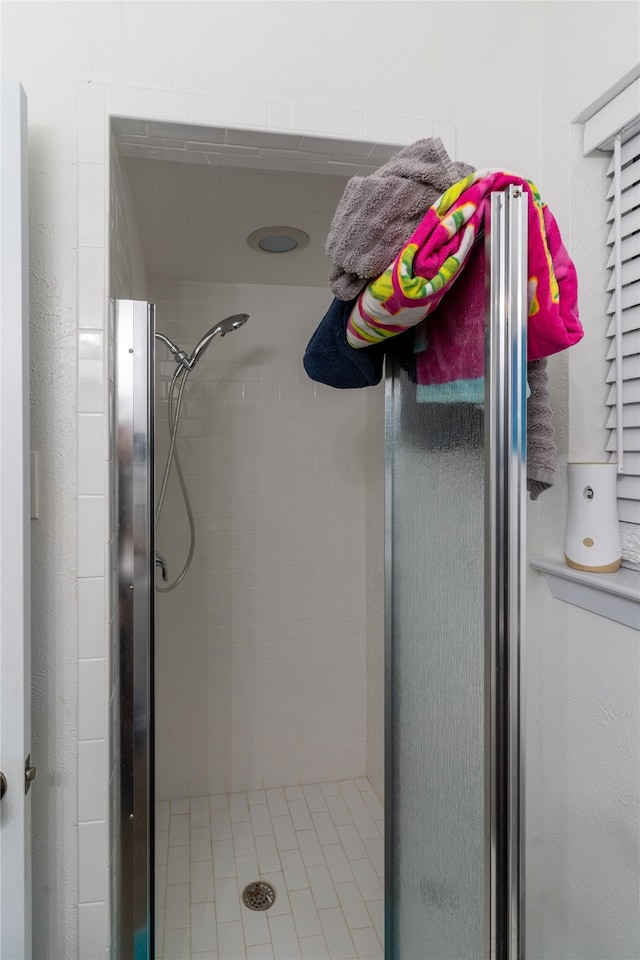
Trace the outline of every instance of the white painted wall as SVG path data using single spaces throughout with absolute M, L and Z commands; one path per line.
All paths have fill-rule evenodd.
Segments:
M 150 299 L 156 303 L 157 328 L 189 352 L 209 327 L 224 316 L 245 311 L 251 316 L 244 328 L 212 343 L 186 383 L 178 445 L 196 522 L 196 553 L 184 583 L 156 601 L 157 781 L 160 800 L 365 776 L 365 641 L 365 391 L 338 391 L 309 379 L 301 363 L 307 342 L 333 299 L 328 289 L 254 284 L 187 283 L 150 285 Z M 170 581 L 179 575 L 189 547 L 188 523 L 174 470 L 160 524 L 157 545 L 168 561 Z M 166 396 L 176 364 L 158 344 L 157 483 L 159 491 L 169 442 Z
M 640 875 L 638 775 L 640 756 L 639 638 L 636 631 L 553 599 L 541 577 L 532 573 L 529 586 L 531 735 L 528 746 L 531 759 L 528 796 L 533 797 L 529 853 L 532 871 L 528 897 L 530 953 L 535 957 L 574 960 L 626 959 L 640 956 L 640 908 L 637 894 Z M 543 166 L 540 186 L 559 223 L 578 270 L 581 318 L 586 332 L 582 342 L 550 363 L 559 452 L 559 483 L 529 508 L 530 555 L 561 556 L 565 513 L 567 459 L 606 460 L 603 374 L 605 369 L 604 313 L 606 278 L 602 223 L 605 193 L 600 179 L 605 162 L 582 157 L 582 130 L 570 123 L 640 60 L 640 9 L 636 3 L 556 3 L 546 5 L 541 70 L 544 77 L 542 127 Z
M 100 621 L 86 576 L 77 621 L 76 577 L 79 549 L 76 507 L 76 309 L 79 328 L 101 326 L 94 311 L 107 289 L 95 256 L 92 261 L 96 284 L 76 290 L 76 247 L 92 228 L 76 205 L 75 162 L 103 164 L 105 152 L 91 153 L 101 139 L 90 118 L 101 116 L 101 91 L 96 88 L 95 111 L 76 129 L 77 81 L 165 90 L 165 97 L 121 91 L 135 115 L 163 102 L 166 117 L 186 116 L 209 96 L 234 123 L 302 127 L 332 135 L 363 135 L 390 141 L 440 133 L 453 155 L 479 165 L 502 165 L 532 176 L 555 212 L 571 249 L 569 120 L 637 60 L 637 5 L 625 2 L 483 3 L 45 3 L 3 3 L 2 73 L 21 79 L 30 101 L 30 159 L 33 442 L 42 455 L 42 515 L 34 532 L 34 755 L 42 773 L 34 801 L 34 956 L 77 957 L 76 749 L 78 736 L 77 641 Z M 565 638 L 583 655 L 563 675 L 568 681 L 543 692 L 536 732 L 539 773 L 532 778 L 541 800 L 545 853 L 540 866 L 558 904 L 536 904 L 548 919 L 539 956 L 558 957 L 562 917 L 584 878 L 584 835 L 567 827 L 592 814 L 598 797 L 592 792 L 581 810 L 582 782 L 553 758 L 572 753 L 585 736 L 577 713 L 568 718 L 563 705 L 591 690 L 595 717 L 620 686 L 614 674 L 607 693 L 587 685 L 589 677 L 601 678 L 602 666 L 601 621 L 553 601 L 542 584 L 531 578 L 532 639 L 543 638 L 531 653 L 542 683 L 563 653 Z M 564 489 L 562 484 L 530 508 L 533 552 L 555 543 L 563 525 Z M 614 901 L 613 877 L 624 863 L 610 833 L 589 864 L 589 904 Z M 638 728 L 632 709 L 608 727 L 613 740 L 601 743 L 595 780 L 607 790 L 606 757 L 614 755 L 625 772 L 622 742 Z M 617 950 L 601 909 L 591 909 L 574 950 L 596 943 L 604 956 L 628 956 Z M 561 457 L 567 452 L 567 361 L 562 357 L 552 365 Z M 609 804 L 616 834 L 627 836 L 634 819 L 634 809 Z M 572 408 L 569 428 L 580 436 L 590 419 Z M 635 921 L 633 911 L 621 920 L 628 945 Z M 389 51 L 397 51 L 397 69 L 379 70 Z M 628 636 L 613 626 L 613 643 L 628 644 Z M 566 846 L 547 841 L 546 835 L 571 838 Z M 580 270 L 593 268 L 593 252 L 578 264 Z M 493 36 L 501 39 L 500 55 L 490 53 Z M 92 922 L 100 924 L 100 901 L 96 901 Z M 107 652 L 98 645 L 93 657 L 100 660 Z M 628 863 L 622 872 L 626 879 L 635 875 Z M 569 686 L 570 678 L 583 684 L 576 692 Z M 571 360 L 571 378 L 582 374 Z M 105 242 L 98 223 L 98 247 Z M 81 263 L 93 256 L 80 250 Z

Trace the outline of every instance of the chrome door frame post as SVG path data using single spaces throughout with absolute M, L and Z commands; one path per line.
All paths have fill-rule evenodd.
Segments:
M 114 562 L 113 580 L 115 616 L 112 649 L 112 702 L 111 771 L 112 775 L 111 860 L 112 957 L 118 960 L 155 960 L 154 913 L 154 682 L 153 673 L 155 533 L 154 528 L 154 387 L 155 317 L 153 305 L 139 301 L 115 301 L 112 306 L 115 339 L 114 368 Z
M 490 223 L 485 235 L 487 308 L 485 355 L 485 730 L 486 864 L 485 879 L 487 910 L 486 960 L 524 960 L 524 771 L 522 663 L 525 626 L 526 528 L 526 381 L 527 343 L 527 194 L 522 187 L 511 185 L 505 192 L 491 194 Z

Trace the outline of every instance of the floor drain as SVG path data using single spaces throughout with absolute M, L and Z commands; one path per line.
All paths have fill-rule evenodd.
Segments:
M 264 911 L 270 908 L 274 904 L 276 897 L 276 892 L 273 886 L 263 881 L 256 881 L 248 885 L 244 890 L 242 896 L 244 904 L 250 909 L 257 911 Z

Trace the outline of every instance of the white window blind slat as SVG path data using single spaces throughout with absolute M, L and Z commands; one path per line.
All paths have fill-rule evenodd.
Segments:
M 617 485 L 618 494 L 621 498 L 628 499 L 635 499 L 638 495 L 638 488 L 640 484 L 640 479 L 636 476 L 621 476 L 618 478 Z
M 628 190 L 640 182 L 640 160 L 636 160 L 621 169 L 620 187 L 623 192 Z M 612 175 L 607 193 L 607 199 L 612 199 L 614 194 L 614 178 Z
M 621 340 L 623 357 L 629 356 L 633 354 L 640 354 L 640 328 L 623 334 Z M 607 355 L 607 360 L 615 360 L 616 354 L 616 345 L 614 339 L 610 345 Z
M 640 257 L 640 233 L 636 233 L 622 239 L 620 252 L 621 260 L 624 263 L 636 257 Z M 615 250 L 612 248 L 607 265 L 608 268 L 614 268 L 615 264 Z
M 640 304 L 634 306 L 622 311 L 622 330 L 624 334 L 640 328 Z M 609 338 L 615 336 L 615 320 L 611 320 L 606 335 Z
M 623 429 L 623 448 L 625 451 L 640 452 L 640 429 L 632 428 L 627 429 Z M 617 452 L 618 448 L 618 432 L 614 430 L 610 436 L 606 448 L 607 452 Z
M 623 422 L 624 428 L 636 427 L 640 427 L 640 404 L 624 404 L 623 411 Z M 606 425 L 608 429 L 615 429 L 617 426 L 617 411 L 615 407 L 610 410 Z
M 628 163 L 636 157 L 640 155 L 640 134 L 636 134 L 624 142 L 621 147 L 621 162 L 623 166 Z M 614 171 L 614 161 L 612 156 L 607 172 L 607 176 L 612 176 Z
M 640 403 L 640 380 L 635 379 L 623 383 L 623 403 Z M 616 383 L 612 384 L 606 402 L 607 406 L 615 405 L 616 401 Z
M 625 476 L 640 476 L 640 453 L 627 452 L 625 456 Z M 615 461 L 615 457 L 610 458 Z
M 622 380 L 633 380 L 640 377 L 640 356 L 636 355 L 627 357 L 623 357 L 622 366 Z M 617 362 L 612 360 L 606 379 L 607 383 L 616 382 Z
M 623 288 L 631 285 L 640 281 L 640 258 L 636 258 L 622 263 L 621 274 L 621 281 Z M 615 270 L 611 270 L 607 291 L 610 292 L 614 290 L 615 286 Z
M 640 283 L 634 283 L 622 287 L 621 304 L 623 311 L 628 308 L 634 307 L 640 304 Z M 609 316 L 615 314 L 615 293 L 611 298 L 606 312 Z
M 621 215 L 640 205 L 640 184 L 636 184 L 636 185 L 627 190 L 623 191 L 621 199 Z M 613 203 L 607 215 L 606 220 L 609 223 L 613 221 L 615 215 L 613 209 Z
M 618 502 L 618 515 L 620 521 L 636 524 L 640 524 L 640 500 L 620 499 L 619 497 Z
M 623 239 L 634 232 L 640 230 L 640 207 L 636 207 L 626 212 L 621 218 L 621 235 Z M 612 245 L 615 240 L 615 228 L 612 226 L 607 239 L 607 245 Z M 613 221 L 613 213 L 609 219 L 609 223 Z

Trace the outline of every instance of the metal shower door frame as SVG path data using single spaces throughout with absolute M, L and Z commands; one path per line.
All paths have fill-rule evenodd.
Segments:
M 486 274 L 485 383 L 485 638 L 485 886 L 488 908 L 485 949 L 488 960 L 525 960 L 524 868 L 525 776 L 523 667 L 526 615 L 526 515 L 527 333 L 528 195 L 521 185 L 512 185 L 505 191 L 491 194 L 490 218 L 485 236 Z
M 112 362 L 114 386 L 113 412 L 114 568 L 112 574 L 114 617 L 111 663 L 111 956 L 120 960 L 155 960 L 154 900 L 154 679 L 153 675 L 155 523 L 154 457 L 155 307 L 143 301 L 121 300 L 110 302 L 115 348 Z

